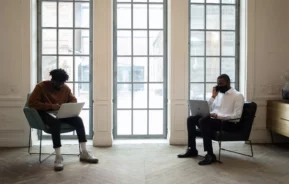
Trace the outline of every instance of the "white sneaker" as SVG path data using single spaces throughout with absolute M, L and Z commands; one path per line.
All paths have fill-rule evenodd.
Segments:
M 57 171 L 62 171 L 63 169 L 63 157 L 61 156 L 56 156 L 54 164 L 54 170 Z
M 81 162 L 94 163 L 98 163 L 98 159 L 96 157 L 95 158 L 93 154 L 86 151 L 82 152 L 80 154 L 80 160 Z

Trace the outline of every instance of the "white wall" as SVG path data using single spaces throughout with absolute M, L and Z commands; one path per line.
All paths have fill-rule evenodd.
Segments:
M 244 34 L 242 34 L 243 43 L 242 59 L 244 63 L 242 71 L 243 85 L 243 91 L 248 100 L 252 100 L 258 103 L 258 110 L 251 136 L 253 142 L 268 142 L 269 138 L 266 128 L 266 99 L 281 98 L 280 88 L 283 84 L 279 77 L 283 71 L 289 68 L 287 60 L 288 56 L 288 38 L 289 26 L 288 17 L 289 3 L 285 0 L 248 0 L 242 8 L 244 15 Z M 27 92 L 34 86 L 35 79 L 35 57 L 34 53 L 35 47 L 35 30 L 32 23 L 35 19 L 31 13 L 34 5 L 32 0 L 0 0 L 0 54 L 1 58 L 0 77 L 0 146 L 26 146 L 28 141 L 29 128 L 22 111 Z M 169 5 L 169 54 L 169 72 L 170 76 L 169 85 L 169 139 L 171 144 L 187 144 L 186 122 L 188 90 L 188 0 L 170 0 Z M 111 102 L 112 94 L 112 20 L 111 12 L 113 3 L 108 0 L 94 0 L 94 65 L 93 69 L 94 77 L 94 137 L 93 142 L 95 146 L 112 146 L 112 106 Z
M 30 34 L 30 3 L 26 0 L 2 0 L 0 3 L 0 48 L 1 63 L 0 72 L 0 146 L 23 146 L 28 144 L 29 129 L 23 113 L 23 108 L 27 93 L 30 89 L 31 80 L 30 79 L 30 63 L 33 61 L 30 53 L 31 49 Z

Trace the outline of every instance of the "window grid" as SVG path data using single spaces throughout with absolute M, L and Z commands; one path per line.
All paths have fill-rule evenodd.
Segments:
M 166 105 L 167 101 L 166 88 L 166 59 L 167 61 L 166 52 L 167 54 L 166 45 L 166 0 L 163 0 L 163 2 L 135 2 L 131 1 L 123 2 L 118 2 L 118 0 L 114 0 L 114 96 L 113 100 L 114 106 L 114 112 L 113 119 L 114 123 L 113 134 L 115 138 L 165 138 L 167 130 L 166 121 Z M 149 134 L 149 110 L 163 110 L 163 135 L 155 135 Z M 131 111 L 131 127 L 130 134 L 124 135 L 119 135 L 117 129 L 117 115 L 119 111 L 124 111 L 126 110 Z M 140 134 L 134 134 L 134 110 L 147 110 L 147 131 L 146 135 Z M 162 84 L 163 88 L 163 108 L 153 108 L 149 107 L 150 101 L 150 84 Z M 131 99 L 130 108 L 119 108 L 117 103 L 118 95 L 118 84 L 127 84 L 131 86 Z M 162 31 L 163 37 L 163 54 L 159 55 L 151 54 L 150 51 L 150 31 Z M 131 73 L 130 78 L 130 82 L 124 82 L 118 81 L 117 75 L 118 67 L 117 69 L 118 61 L 117 63 L 118 58 L 126 58 L 130 58 L 130 71 Z M 150 5 L 162 5 L 163 9 L 163 28 L 150 28 Z M 150 67 L 151 58 L 158 58 L 162 58 L 163 62 L 163 80 L 159 82 L 150 81 Z M 129 31 L 131 39 L 130 41 L 131 47 L 131 54 L 118 54 L 117 47 L 117 42 L 118 36 L 119 31 Z M 141 58 L 147 58 L 146 63 L 148 67 L 146 73 L 147 74 L 146 81 L 140 82 L 135 81 L 134 76 L 134 58 Z M 147 108 L 134 108 L 134 86 L 139 84 L 147 85 L 146 93 L 146 100 Z M 130 5 L 130 22 L 130 28 L 118 28 L 117 17 L 118 5 Z M 134 35 L 135 31 L 146 31 L 146 44 L 147 54 L 143 55 L 134 53 L 134 42 L 135 38 Z M 134 28 L 134 5 L 146 5 L 146 28 Z
M 209 81 L 207 79 L 207 75 L 208 59 L 210 58 L 214 59 L 214 58 L 219 60 L 219 74 L 224 73 L 222 70 L 222 63 L 224 58 L 231 59 L 235 59 L 235 64 L 234 62 L 235 67 L 233 68 L 235 75 L 229 77 L 234 79 L 231 84 L 234 88 L 239 89 L 239 29 L 239 0 L 231 1 L 231 2 L 223 0 L 219 0 L 219 2 L 213 3 L 208 3 L 207 0 L 199 0 L 197 3 L 196 0 L 189 0 L 189 31 L 189 36 L 190 40 L 189 45 L 189 88 L 189 93 L 190 99 L 208 99 L 210 96 L 206 93 L 212 93 L 207 91 L 207 85 L 215 85 L 217 82 Z M 223 29 L 223 7 L 235 7 L 235 25 L 234 29 Z M 196 33 L 196 31 L 202 31 L 204 35 L 204 40 L 203 42 L 204 46 L 203 50 L 204 54 L 194 54 L 190 51 L 193 43 L 191 41 L 193 33 Z M 207 34 L 211 32 L 218 32 L 219 36 L 219 55 L 208 55 L 207 45 L 208 46 Z M 231 33 L 235 33 L 235 44 L 234 55 L 223 55 L 223 45 L 222 43 L 224 38 L 222 33 Z M 208 11 L 208 6 L 218 6 L 219 16 L 219 29 L 211 29 L 207 27 Z M 203 13 L 203 18 L 204 22 L 203 29 L 197 28 L 192 28 L 192 6 L 202 6 L 204 10 Z M 193 71 L 191 67 L 193 58 L 203 59 L 203 79 L 200 81 L 192 81 L 192 77 L 191 75 Z M 196 97 L 192 96 L 192 86 L 196 84 L 203 84 L 203 97 Z
M 43 62 L 44 62 L 43 57 L 55 57 L 56 67 L 57 68 L 61 67 L 59 63 L 61 58 L 67 57 L 72 58 L 71 68 L 72 72 L 69 81 L 65 84 L 69 85 L 74 95 L 76 95 L 76 91 L 78 90 L 79 96 L 81 92 L 81 88 L 85 88 L 82 84 L 88 84 L 88 91 L 82 91 L 83 94 L 88 94 L 88 98 L 84 108 L 83 107 L 82 113 L 88 113 L 88 116 L 84 115 L 89 121 L 87 126 L 88 132 L 86 132 L 88 138 L 92 138 L 93 131 L 92 128 L 92 69 L 92 42 L 93 38 L 92 31 L 93 26 L 92 15 L 93 0 L 37 0 L 38 6 L 38 47 L 38 82 L 46 79 L 42 76 L 47 73 L 44 73 L 43 68 L 44 67 Z M 56 53 L 43 53 L 43 48 L 44 44 L 43 39 L 45 39 L 42 33 L 44 30 L 55 30 L 56 36 L 55 40 L 48 40 L 51 41 L 55 41 Z M 71 54 L 60 53 L 60 32 L 67 30 L 72 31 L 72 37 L 70 38 L 72 41 L 72 45 Z M 42 15 L 43 11 L 43 3 L 55 3 L 55 17 L 51 16 L 51 20 L 56 22 L 55 27 L 51 26 L 47 26 L 43 25 L 43 20 L 46 17 Z M 72 22 L 70 26 L 60 26 L 60 3 L 68 5 L 69 4 L 72 8 Z M 88 38 L 88 36 L 81 35 L 83 31 L 87 31 L 89 36 L 89 48 L 86 53 L 82 54 L 80 50 L 79 53 L 76 53 L 76 31 L 79 31 L 79 39 Z M 89 21 L 88 26 L 76 26 L 76 6 L 82 6 L 79 11 L 86 9 L 89 11 Z M 82 61 L 78 61 L 82 67 L 85 62 L 88 64 L 88 79 L 82 79 L 76 80 L 79 75 L 76 71 L 76 58 L 80 59 L 80 58 L 84 59 Z M 70 133 L 61 135 L 64 137 L 71 139 L 77 139 L 76 134 L 74 131 L 71 136 Z M 78 45 L 79 49 L 83 50 L 84 45 L 81 39 L 81 43 L 82 44 Z M 49 137 L 47 134 L 43 137 Z M 81 73 L 85 72 L 80 70 Z M 49 69 L 54 69 L 55 67 Z M 78 89 L 76 88 L 78 84 Z

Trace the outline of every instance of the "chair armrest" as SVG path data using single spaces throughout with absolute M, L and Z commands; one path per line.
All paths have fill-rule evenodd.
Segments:
M 27 107 L 23 107 L 25 108 L 23 110 L 29 124 L 31 128 L 33 128 L 41 130 L 45 130 L 46 128 L 39 114 L 36 109 Z

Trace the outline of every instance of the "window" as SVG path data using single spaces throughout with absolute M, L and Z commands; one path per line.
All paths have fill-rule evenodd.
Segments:
M 231 86 L 238 89 L 239 85 L 239 73 L 238 69 L 239 63 L 239 0 L 190 0 L 190 46 L 189 51 L 190 55 L 189 68 L 189 81 L 190 90 L 189 88 L 190 99 L 208 100 L 211 96 L 213 86 L 215 86 L 217 78 L 220 74 L 225 73 L 229 75 L 231 79 Z
M 165 138 L 167 133 L 166 114 L 167 92 L 166 88 L 167 84 L 166 69 L 167 65 L 166 20 L 166 0 L 114 0 L 114 128 L 113 130 L 114 138 Z
M 85 105 L 80 115 L 82 117 L 88 137 L 92 137 L 92 79 L 91 75 L 92 61 L 92 37 L 91 33 L 92 27 L 92 22 L 91 18 L 92 12 L 92 0 L 38 0 L 39 17 L 38 18 L 38 34 L 39 38 L 38 47 L 38 81 L 50 80 L 49 72 L 53 69 L 60 68 L 66 70 L 69 75 L 68 85 L 79 102 L 85 102 Z M 66 133 L 66 136 L 70 135 L 75 135 L 75 132 Z

